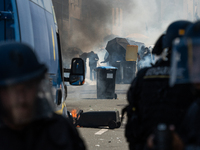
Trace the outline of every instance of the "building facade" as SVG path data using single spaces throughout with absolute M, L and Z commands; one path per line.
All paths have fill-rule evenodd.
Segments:
M 182 19 L 194 21 L 200 19 L 200 0 L 152 0 L 153 5 L 149 5 L 149 0 L 139 1 L 136 3 L 132 0 L 70 0 L 53 0 L 55 10 L 58 24 L 60 30 L 62 47 L 64 51 L 71 47 L 76 47 L 84 51 L 91 51 L 99 47 L 105 47 L 107 41 L 117 36 L 121 37 L 125 37 L 129 35 L 133 35 L 136 33 L 147 35 L 152 37 L 152 31 L 150 31 L 150 27 L 154 27 L 156 29 L 160 32 L 162 29 L 166 29 L 167 25 L 173 21 Z M 144 18 L 137 18 L 137 16 L 140 16 L 140 11 L 147 11 L 147 14 L 142 16 Z M 150 13 L 153 11 L 155 15 L 148 16 L 148 11 Z M 138 9 L 137 13 L 134 14 L 134 9 Z M 138 6 L 134 6 L 137 4 L 141 4 Z M 145 19 L 145 15 L 147 16 Z M 154 36 L 158 36 L 157 34 Z
M 102 1 L 96 0 L 53 0 L 55 10 L 57 19 L 58 25 L 60 29 L 62 37 L 62 47 L 65 51 L 70 47 L 77 47 L 85 51 L 89 51 L 101 46 L 105 45 L 104 41 L 105 37 L 108 37 L 109 35 L 122 36 L 122 32 L 123 24 L 122 26 L 123 18 L 123 11 L 122 6 L 123 0 L 100 0 Z

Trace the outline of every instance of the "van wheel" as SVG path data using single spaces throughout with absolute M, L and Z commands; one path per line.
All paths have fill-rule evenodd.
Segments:
M 111 120 L 108 124 L 109 128 L 111 129 L 115 129 L 117 126 L 116 122 L 113 120 Z
M 116 100 L 117 98 L 117 94 L 115 92 L 114 97 Z

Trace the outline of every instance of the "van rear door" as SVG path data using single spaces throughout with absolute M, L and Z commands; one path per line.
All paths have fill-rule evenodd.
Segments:
M 20 41 L 20 34 L 19 29 L 18 16 L 16 2 L 15 0 L 1 0 L 0 3 L 0 41 L 7 41 L 11 40 Z

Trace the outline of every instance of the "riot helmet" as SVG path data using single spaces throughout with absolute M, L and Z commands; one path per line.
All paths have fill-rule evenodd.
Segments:
M 187 37 L 194 37 L 192 38 L 196 37 L 200 37 L 200 21 L 199 21 L 195 23 L 190 25 L 189 27 L 188 25 L 188 29 L 187 27 L 185 35 Z
M 189 82 L 188 65 L 187 67 L 188 59 L 188 42 L 186 38 L 179 38 L 175 40 L 172 50 L 171 64 L 170 81 L 170 86 L 172 86 L 176 83 L 177 84 L 183 83 L 187 83 Z
M 162 34 L 158 39 L 156 42 L 154 47 L 152 51 L 152 54 L 159 55 L 162 53 L 163 49 L 163 37 L 166 35 Z
M 0 118 L 3 123 L 7 123 L 16 126 L 20 126 L 31 122 L 38 119 L 51 116 L 53 112 L 53 99 L 51 93 L 50 85 L 46 75 L 47 71 L 47 67 L 43 64 L 38 61 L 36 56 L 33 51 L 28 45 L 16 42 L 7 42 L 0 44 L 0 68 L 1 72 L 0 77 Z
M 168 26 L 166 33 L 166 34 L 163 38 L 163 49 L 167 48 L 171 48 L 174 40 L 177 38 L 179 38 L 183 36 L 184 36 L 186 28 L 193 23 L 189 22 L 190 21 L 176 21 L 172 23 Z
M 170 85 L 173 86 L 174 84 L 191 83 L 200 83 L 200 66 L 199 68 L 200 60 L 200 22 L 196 22 L 188 28 L 184 37 L 180 39 L 176 39 L 173 48 L 172 61 L 171 68 L 172 68 L 171 72 Z
M 160 36 L 156 43 L 152 52 L 152 54 L 159 55 L 159 56 L 162 55 L 163 60 L 167 60 L 171 58 L 172 57 L 168 54 L 171 54 L 171 50 L 173 43 L 174 39 L 184 36 L 186 28 L 193 23 L 189 22 L 190 21 L 176 21 L 172 23 L 171 23 L 168 27 L 165 33 Z
M 1 63 L 0 64 L 0 68 L 1 72 L 0 77 L 0 86 L 7 86 L 27 81 L 34 78 L 40 77 L 46 73 L 47 69 L 45 65 L 39 63 L 34 53 L 30 47 L 24 44 L 17 43 L 13 42 L 9 42 L 4 44 L 0 44 L 0 54 L 1 52 L 0 59 Z

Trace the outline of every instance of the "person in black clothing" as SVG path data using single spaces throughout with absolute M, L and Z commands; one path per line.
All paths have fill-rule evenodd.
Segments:
M 97 67 L 97 63 L 99 59 L 98 55 L 92 51 L 88 54 L 89 56 L 89 60 L 90 74 L 90 80 L 93 80 L 93 73 L 94 75 L 94 81 L 96 78 L 96 72 L 93 70 Z
M 169 87 L 170 63 L 170 58 L 172 43 L 175 38 L 183 36 L 183 32 L 186 28 L 191 23 L 187 21 L 176 21 L 171 24 L 168 28 L 166 34 L 161 36 L 155 45 L 152 53 L 159 55 L 167 48 L 168 50 L 168 54 L 165 59 L 161 59 L 156 62 L 156 64 L 151 67 L 142 69 L 138 72 L 136 77 L 133 81 L 128 91 L 127 95 L 129 106 L 128 104 L 127 111 L 128 120 L 127 122 L 125 131 L 125 135 L 129 144 L 129 149 L 134 150 L 138 150 L 143 149 L 147 139 L 150 134 L 153 133 L 158 124 L 163 123 L 167 125 L 173 124 L 178 129 L 188 107 L 191 103 L 193 98 L 192 93 L 190 90 L 190 85 L 176 86 L 172 88 Z
M 1 71 L 0 78 L 0 150 L 41 150 L 45 149 L 52 150 L 85 150 L 85 146 L 83 141 L 80 137 L 76 129 L 68 119 L 54 113 L 53 104 L 53 100 L 50 89 L 49 85 L 49 81 L 46 77 L 47 68 L 44 64 L 40 64 L 37 59 L 32 49 L 28 46 L 24 44 L 14 42 L 4 43 L 0 45 L 0 61 L 1 59 L 0 67 Z
M 84 53 L 80 55 L 80 58 L 82 58 L 84 62 L 85 70 L 85 74 L 87 72 L 86 61 L 88 57 L 88 53 L 84 52 Z
M 138 52 L 138 59 L 137 66 L 138 68 L 137 69 L 139 70 L 145 67 L 147 67 L 151 65 L 153 63 L 150 50 L 148 47 L 145 47 L 143 51 L 142 50 L 142 54 L 141 52 L 139 53 L 143 55 L 140 56 Z

